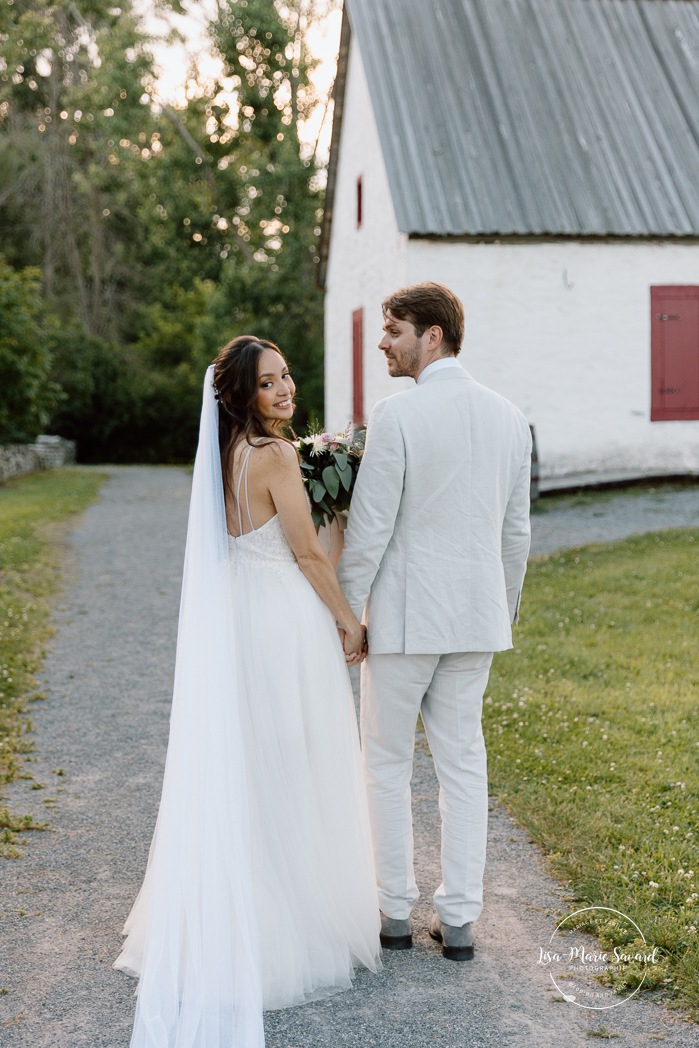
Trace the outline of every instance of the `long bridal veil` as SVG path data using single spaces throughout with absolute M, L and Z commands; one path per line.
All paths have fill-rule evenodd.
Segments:
M 249 814 L 244 761 L 238 717 L 238 701 L 232 639 L 232 613 L 225 511 L 218 440 L 218 419 L 211 366 L 205 378 L 199 440 L 194 470 L 181 601 L 170 734 L 160 807 L 144 882 L 124 929 L 127 939 L 115 966 L 140 976 L 131 1048 L 262 1048 L 264 1042 L 261 993 L 250 863 Z

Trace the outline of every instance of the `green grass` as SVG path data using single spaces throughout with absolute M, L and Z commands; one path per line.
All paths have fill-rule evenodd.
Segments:
M 484 725 L 488 747 L 491 790 L 548 854 L 554 874 L 568 885 L 571 902 L 620 909 L 639 925 L 647 941 L 660 947 L 664 962 L 655 969 L 654 987 L 699 1018 L 699 572 L 699 530 L 688 529 L 643 536 L 604 546 L 593 546 L 539 559 L 529 567 L 520 622 L 515 634 L 516 651 L 496 656 L 485 703 Z M 595 927 L 603 946 L 613 946 L 614 928 Z
M 73 515 L 83 510 L 96 496 L 105 475 L 76 468 L 35 473 L 9 482 L 0 488 L 0 788 L 23 772 L 24 760 L 31 747 L 26 735 L 32 726 L 27 712 L 29 702 L 42 697 L 38 691 L 35 675 L 41 664 L 44 645 L 51 633 L 50 618 L 51 600 L 60 582 L 59 526 Z M 13 857 L 18 854 L 18 834 L 41 826 L 30 817 L 15 815 L 0 806 L 0 856 Z

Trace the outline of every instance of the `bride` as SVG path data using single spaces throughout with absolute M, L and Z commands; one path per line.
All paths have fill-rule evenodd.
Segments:
M 207 372 L 190 507 L 169 743 L 160 808 L 144 882 L 124 929 L 127 938 L 115 966 L 140 978 L 131 1048 L 259 1048 L 264 1044 L 262 1009 L 285 1008 L 349 988 L 357 965 L 375 972 L 380 968 L 379 915 L 367 812 L 360 769 L 356 720 L 346 664 L 363 660 L 365 634 L 342 594 L 333 569 L 315 533 L 295 450 L 282 434 L 293 413 L 294 382 L 276 345 L 243 335 L 225 347 Z

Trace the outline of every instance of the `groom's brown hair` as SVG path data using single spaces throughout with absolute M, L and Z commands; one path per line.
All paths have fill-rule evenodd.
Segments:
M 455 356 L 460 352 L 464 334 L 464 313 L 462 303 L 450 289 L 443 285 L 433 282 L 425 282 L 401 288 L 386 298 L 381 305 L 385 316 L 388 311 L 395 318 L 412 324 L 419 339 L 427 328 L 436 325 L 442 329 L 444 342 Z

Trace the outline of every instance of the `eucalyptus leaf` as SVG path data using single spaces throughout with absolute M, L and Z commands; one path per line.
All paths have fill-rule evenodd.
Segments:
M 323 524 L 325 520 L 330 521 L 333 519 L 334 513 L 332 509 L 324 499 L 318 503 L 314 504 L 312 510 L 312 517 L 315 525 L 319 525 Z
M 337 471 L 334 466 L 327 466 L 323 471 L 322 475 L 323 481 L 328 492 L 333 500 L 337 497 L 340 485 L 340 480 Z
M 345 469 L 340 469 L 338 465 L 338 474 L 345 491 L 349 492 L 351 487 L 353 474 L 351 467 L 348 464 Z
M 318 503 L 322 502 L 326 494 L 326 487 L 320 480 L 312 479 L 310 483 L 312 497 L 315 502 Z
M 335 452 L 334 457 L 339 472 L 347 468 L 349 464 L 349 458 L 347 454 L 340 452 Z

